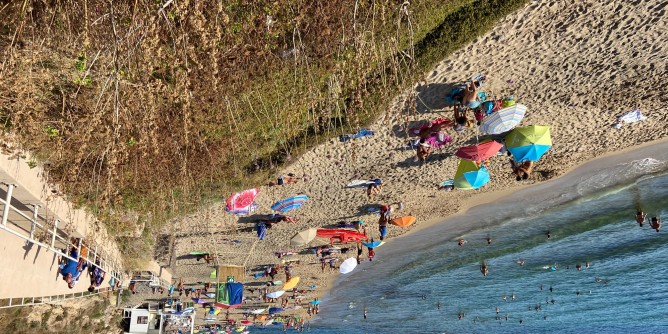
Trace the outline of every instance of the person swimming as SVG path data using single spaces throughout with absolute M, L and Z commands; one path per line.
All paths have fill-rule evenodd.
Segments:
M 661 227 L 661 225 L 660 218 L 656 216 L 651 218 L 650 227 L 656 230 L 656 232 L 659 232 Z
M 642 228 L 646 218 L 646 214 L 643 211 L 639 209 L 636 214 L 635 219 L 636 217 L 636 222 L 638 223 L 641 228 Z

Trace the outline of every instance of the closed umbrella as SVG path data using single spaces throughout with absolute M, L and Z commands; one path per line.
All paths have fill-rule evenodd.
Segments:
M 291 237 L 290 244 L 293 246 L 302 246 L 307 244 L 315 238 L 317 234 L 317 229 L 315 228 L 309 228 L 309 229 L 302 231 L 298 233 L 292 238 Z
M 485 184 L 490 181 L 490 175 L 484 166 L 479 166 L 471 160 L 461 160 L 454 178 L 454 186 L 460 189 L 477 189 L 481 187 Z
M 269 298 L 278 298 L 284 294 L 286 292 L 283 290 L 279 290 L 269 293 L 268 292 L 266 296 Z
M 488 134 L 499 134 L 510 130 L 516 127 L 520 123 L 524 116 L 527 109 L 526 105 L 518 104 L 504 108 L 487 116 L 481 121 L 480 132 Z
M 528 160 L 533 161 L 539 160 L 549 149 L 552 145 L 549 127 L 547 126 L 542 126 L 534 125 L 532 126 L 517 128 L 510 132 L 506 137 L 506 146 L 508 150 L 513 156 L 516 162 L 520 162 Z
M 344 261 L 341 264 L 339 269 L 342 274 L 346 274 L 352 272 L 357 265 L 357 261 L 356 258 L 349 258 Z
M 299 208 L 308 200 L 308 197 L 304 195 L 298 195 L 278 202 L 271 207 L 273 211 L 286 212 Z
M 287 291 L 293 289 L 299 283 L 300 279 L 300 277 L 293 277 L 285 283 L 283 287 L 283 290 Z
M 468 160 L 479 162 L 487 159 L 493 156 L 499 152 L 503 145 L 495 141 L 491 141 L 475 145 L 462 147 L 455 152 L 455 156 L 459 157 L 463 159 Z
M 236 193 L 232 195 L 227 199 L 226 204 L 226 211 L 231 213 L 240 215 L 247 214 L 254 210 L 257 206 L 253 202 L 259 191 L 260 190 L 256 188 L 252 188 L 244 191 L 240 193 Z

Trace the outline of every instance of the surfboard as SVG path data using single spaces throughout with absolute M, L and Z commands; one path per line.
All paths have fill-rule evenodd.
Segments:
M 374 184 L 375 184 L 375 182 L 371 180 L 361 180 L 355 179 L 357 180 L 352 180 L 346 184 L 346 188 L 367 188 L 369 185 Z

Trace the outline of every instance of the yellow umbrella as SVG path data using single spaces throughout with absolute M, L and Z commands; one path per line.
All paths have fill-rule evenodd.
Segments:
M 299 283 L 300 279 L 299 277 L 294 277 L 292 278 L 284 284 L 283 289 L 283 290 L 287 291 L 294 288 Z

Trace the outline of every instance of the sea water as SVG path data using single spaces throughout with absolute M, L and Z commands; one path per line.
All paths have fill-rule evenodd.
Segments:
M 617 158 L 601 168 L 589 168 L 571 173 L 561 180 L 531 187 L 503 200 L 473 208 L 465 214 L 390 242 L 378 249 L 375 261 L 362 263 L 353 273 L 341 278 L 325 299 L 318 318 L 311 321 L 309 333 L 535 333 L 544 332 L 577 333 L 615 333 L 635 331 L 642 333 L 668 333 L 668 226 L 659 233 L 650 228 L 648 220 L 641 228 L 635 221 L 636 208 L 641 207 L 649 216 L 664 216 L 664 226 L 668 221 L 668 151 L 664 144 L 661 148 Z M 489 275 L 484 277 L 479 269 L 481 261 L 488 263 Z M 457 243 L 459 237 L 468 241 L 461 248 Z M 524 259 L 524 265 L 518 265 L 518 259 Z M 583 270 L 575 270 L 578 263 Z M 363 317 L 365 307 L 368 319 Z

